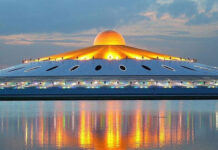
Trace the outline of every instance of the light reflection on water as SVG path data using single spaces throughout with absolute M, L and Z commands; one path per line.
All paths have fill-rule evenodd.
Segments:
M 65 101 L 45 102 L 41 101 L 25 102 L 0 102 L 0 140 L 1 150 L 26 149 L 101 149 L 120 149 L 118 150 L 131 149 L 205 149 L 212 150 L 217 148 L 218 132 L 218 101 L 137 101 Z

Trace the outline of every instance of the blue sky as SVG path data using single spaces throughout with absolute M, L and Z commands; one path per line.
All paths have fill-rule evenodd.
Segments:
M 177 56 L 196 58 L 199 62 L 211 65 L 218 66 L 218 0 L 125 0 L 37 0 L 0 0 L 0 66 L 8 66 L 20 63 L 25 58 L 36 58 L 92 45 L 95 36 L 99 32 L 109 29 L 113 29 L 123 34 L 128 45 Z

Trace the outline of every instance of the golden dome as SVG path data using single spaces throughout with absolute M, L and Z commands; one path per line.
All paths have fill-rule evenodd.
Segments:
M 40 58 L 33 60 L 26 60 L 27 64 L 28 62 L 37 61 L 57 61 L 70 59 L 73 60 L 80 60 L 101 59 L 114 60 L 127 59 L 148 60 L 156 59 L 163 60 L 169 60 L 186 61 L 190 61 L 190 60 L 178 57 L 171 56 L 150 51 L 142 49 L 132 47 L 128 46 L 125 45 L 125 41 L 121 34 L 117 32 L 110 30 L 99 33 L 94 40 L 94 46 L 92 46 L 80 49 L 54 55 Z
M 125 41 L 122 35 L 119 33 L 112 30 L 109 30 L 102 32 L 97 35 L 94 41 L 94 45 L 125 45 Z

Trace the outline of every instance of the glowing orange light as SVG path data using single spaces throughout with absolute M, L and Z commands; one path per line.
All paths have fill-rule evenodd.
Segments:
M 25 63 L 28 63 L 34 61 L 38 62 L 39 61 L 60 61 L 70 59 L 77 60 L 81 60 L 100 59 L 115 60 L 124 59 L 128 59 L 147 60 L 155 59 L 164 60 L 185 61 L 190 61 L 186 59 L 182 59 L 178 57 L 175 57 L 162 54 L 149 51 L 132 47 L 127 46 L 123 45 L 97 45 L 95 46 L 68 52 L 50 56 L 41 58 L 39 59 L 25 61 Z
M 136 48 L 127 46 L 125 45 L 125 41 L 121 34 L 111 30 L 107 30 L 109 31 L 102 32 L 97 35 L 94 41 L 94 46 L 89 47 L 81 49 L 71 51 L 54 55 L 40 58 L 31 60 L 23 60 L 23 63 L 37 62 L 44 61 L 60 61 L 70 59 L 75 60 L 79 60 L 102 59 L 113 60 L 126 59 L 147 60 L 155 59 L 162 60 L 186 61 L 192 62 L 197 60 L 192 59 L 188 59 L 177 57 L 167 55 L 150 51 Z
M 90 147 L 90 146 L 92 143 L 93 142 L 91 128 L 91 124 L 90 113 L 85 111 L 86 110 L 82 110 L 84 109 L 82 108 L 81 112 L 80 121 L 79 137 L 79 143 L 81 147 L 86 148 Z M 83 103 L 82 102 L 81 107 L 84 107 L 85 107 L 85 103 Z
M 142 120 L 143 119 L 142 116 L 141 106 L 139 102 L 139 105 L 137 105 L 137 108 L 132 122 L 134 122 L 133 127 L 131 133 L 132 137 L 128 140 L 130 140 L 129 142 L 131 145 L 132 146 L 135 148 L 139 148 L 142 144 L 143 140 L 143 135 Z
M 195 133 L 194 116 L 189 113 L 184 116 L 182 112 L 170 114 L 166 108 L 167 106 L 164 100 L 159 107 L 159 112 L 157 117 L 153 112 L 148 112 L 144 109 L 142 109 L 142 103 L 137 104 L 133 114 L 128 115 L 122 111 L 122 105 L 118 102 L 111 101 L 107 103 L 106 112 L 100 112 L 96 113 L 86 109 L 90 107 L 85 103 L 81 103 L 79 116 L 73 111 L 72 121 L 70 121 L 71 117 L 62 112 L 64 109 L 60 102 L 55 103 L 55 108 L 54 123 L 53 127 L 48 128 L 48 118 L 43 115 L 43 105 L 40 109 L 40 116 L 30 122 L 28 122 L 24 117 L 21 125 L 24 137 L 22 142 L 26 145 L 33 143 L 30 145 L 44 146 L 49 145 L 56 146 L 57 149 L 61 149 L 67 147 L 80 147 L 81 149 L 112 150 L 123 150 L 128 148 L 149 149 L 157 149 L 169 145 L 182 144 L 186 141 L 188 143 L 195 141 Z M 34 122 L 37 122 L 37 132 L 35 132 Z M 128 132 L 123 131 L 128 124 Z M 187 122 L 187 126 L 183 126 L 183 121 Z M 78 120 L 74 121 L 75 115 Z M 187 117 L 185 121 L 185 117 Z M 105 132 L 98 132 L 103 131 Z
M 33 137 L 34 139 L 33 134 L 33 122 L 31 122 L 31 129 L 30 133 L 31 131 L 30 135 L 31 141 L 31 146 L 33 146 Z
M 116 149 L 121 147 L 121 136 L 120 125 L 121 121 L 120 118 L 120 114 L 119 110 L 114 110 L 112 109 L 115 104 L 113 103 L 115 102 L 109 102 L 108 105 L 108 110 L 106 116 L 106 128 L 107 126 L 106 133 L 106 138 L 107 148 L 112 149 L 110 148 Z M 115 103 L 118 105 L 119 105 L 119 103 Z
M 96 37 L 94 41 L 94 45 L 125 45 L 125 41 L 121 34 L 120 34 L 117 32 L 111 30 L 107 30 L 109 31 L 106 31 L 99 33 Z
M 159 108 L 160 106 L 159 110 L 160 108 L 159 117 L 159 146 L 162 147 L 167 143 L 165 143 L 166 141 L 166 137 L 165 122 L 165 103 L 164 101 L 160 104 Z
M 25 128 L 25 145 L 29 144 L 27 143 L 28 141 L 28 126 L 26 121 Z
M 136 115 L 136 124 L 135 139 L 135 145 L 136 147 L 140 147 L 142 143 L 142 130 L 141 121 L 142 123 L 141 111 L 139 110 L 137 110 Z
M 63 120 L 62 113 L 59 112 L 57 115 L 56 130 L 56 146 L 58 147 L 62 147 L 64 139 L 63 138 Z
M 40 146 L 43 146 L 44 144 L 45 137 L 44 134 L 44 126 L 43 111 L 43 103 L 40 103 L 40 107 L 39 105 L 40 110 L 39 113 L 40 111 L 39 124 L 39 136 L 38 139 L 39 137 L 38 141 Z

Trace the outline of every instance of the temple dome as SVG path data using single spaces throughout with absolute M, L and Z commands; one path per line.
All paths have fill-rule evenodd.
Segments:
M 119 33 L 112 30 L 109 30 L 102 32 L 97 35 L 94 41 L 94 45 L 125 45 L 125 41 L 122 35 Z
M 154 52 L 148 50 L 127 46 L 123 37 L 121 34 L 112 30 L 109 30 L 102 32 L 97 35 L 94 41 L 94 45 L 92 46 L 66 52 L 53 55 L 36 59 L 26 60 L 22 61 L 25 63 L 33 62 L 46 61 L 53 61 L 72 60 L 82 60 L 99 59 L 114 60 L 127 59 L 148 60 L 167 60 L 184 61 L 193 62 L 194 60 L 182 58 Z

